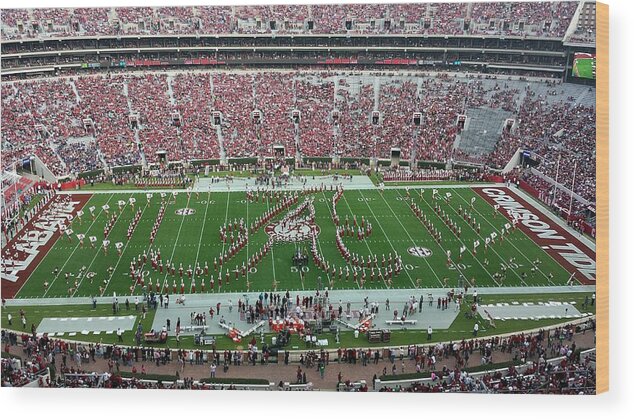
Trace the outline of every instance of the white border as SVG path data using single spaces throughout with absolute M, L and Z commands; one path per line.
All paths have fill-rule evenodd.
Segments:
M 301 419 L 330 416 L 359 419 L 368 416 L 378 419 L 424 417 L 476 418 L 485 417 L 537 418 L 541 416 L 570 419 L 581 416 L 585 419 L 614 414 L 621 418 L 634 407 L 632 380 L 632 355 L 625 351 L 632 348 L 631 332 L 632 305 L 625 311 L 627 300 L 632 294 L 631 261 L 632 211 L 631 186 L 629 180 L 634 153 L 631 124 L 632 72 L 634 65 L 630 41 L 634 38 L 632 0 L 605 0 L 610 6 L 610 33 L 611 163 L 611 237 L 610 249 L 611 263 L 610 338 L 610 365 L 611 371 L 610 392 L 596 397 L 546 397 L 461 395 L 381 394 L 344 395 L 332 392 L 326 393 L 213 392 L 119 391 L 64 390 L 0 389 L 0 410 L 4 416 L 35 416 L 49 418 L 72 418 L 79 415 L 92 419 L 126 416 L 149 416 L 153 418 L 188 416 L 214 417 L 225 415 L 235 419 L 246 416 L 288 417 Z M 89 2 L 74 0 L 60 2 L 27 0 L 10 6 L 27 7 L 52 7 L 158 5 L 232 4 L 230 0 L 147 1 L 95 0 Z M 240 4 L 353 3 L 349 0 L 296 1 L 282 0 L 240 0 Z

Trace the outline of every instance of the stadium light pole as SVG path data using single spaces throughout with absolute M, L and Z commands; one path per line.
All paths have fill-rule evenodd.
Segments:
M 551 206 L 554 206 L 556 202 L 556 197 L 558 189 L 558 185 L 559 169 L 560 167 L 561 153 L 558 158 L 556 171 L 555 184 L 555 188 L 552 199 Z
M 575 184 L 576 177 L 577 161 L 575 161 L 575 163 L 573 171 L 573 175 L 572 186 L 570 194 L 570 198 L 569 209 L 568 217 L 570 220 L 570 218 L 572 214 L 572 207 L 573 199 Z

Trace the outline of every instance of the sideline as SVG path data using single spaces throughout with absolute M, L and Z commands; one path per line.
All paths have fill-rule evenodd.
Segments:
M 430 293 L 435 296 L 445 295 L 450 288 L 425 288 L 419 289 L 411 288 L 409 289 L 338 289 L 329 291 L 329 298 L 333 303 L 340 299 L 354 303 L 362 303 L 365 297 L 378 302 L 384 302 L 387 297 L 391 302 L 405 302 L 413 295 L 426 294 Z M 492 287 L 480 287 L 476 289 L 479 295 L 508 295 L 541 294 L 584 293 L 594 293 L 597 288 L 593 285 L 576 285 L 573 286 Z M 187 306 L 220 302 L 228 305 L 229 299 L 235 298 L 236 294 L 257 298 L 260 292 L 271 291 L 272 290 L 253 290 L 249 292 L 234 292 L 185 294 Z M 6 300 L 6 306 L 32 306 L 92 304 L 90 297 L 79 297 L 71 298 L 66 297 L 62 298 L 30 298 L 10 299 Z M 97 304 L 112 304 L 112 296 L 97 297 Z M 307 295 L 313 293 L 309 290 L 291 289 L 290 293 Z M 141 299 L 143 295 L 135 295 Z M 281 290 L 276 293 L 284 294 Z M 473 289 L 469 289 L 468 296 Z

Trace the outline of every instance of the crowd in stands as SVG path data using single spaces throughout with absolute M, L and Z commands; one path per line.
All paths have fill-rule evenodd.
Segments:
M 400 148 L 401 158 L 445 162 L 449 159 L 481 163 L 502 169 L 520 147 L 530 150 L 540 157 L 539 171 L 592 203 L 595 199 L 595 109 L 588 100 L 581 101 L 563 85 L 552 83 L 511 82 L 443 74 L 418 76 L 304 71 L 285 72 L 263 71 L 259 72 L 124 73 L 8 83 L 2 84 L 2 107 L 3 167 L 29 154 L 36 154 L 54 174 L 59 176 L 112 166 L 159 162 L 162 157 L 159 152 L 166 151 L 168 161 L 203 159 L 273 156 L 279 153 L 275 146 L 283 146 L 285 157 L 295 157 L 296 151 L 305 156 L 389 157 L 393 148 Z M 459 117 L 474 108 L 497 108 L 513 113 L 516 128 L 503 131 L 492 154 L 471 156 L 455 146 Z M 591 89 L 581 96 L 594 96 Z M 416 124 L 414 116 L 418 111 L 420 120 Z
M 67 167 L 72 168 L 72 172 L 79 173 L 93 170 L 101 166 L 98 156 L 98 152 L 94 141 L 82 142 L 77 142 L 71 143 L 64 139 L 61 139 L 57 148 L 57 152 L 60 157 L 65 163 Z
M 576 199 L 571 200 L 571 196 L 567 190 L 560 187 L 555 188 L 555 185 L 539 176 L 525 170 L 521 175 L 521 179 L 528 183 L 531 187 L 537 190 L 539 199 L 547 204 L 554 210 L 559 211 L 562 217 L 569 218 L 573 218 L 578 216 L 583 217 L 589 206 L 594 208 L 594 201 L 589 204 L 585 204 Z
M 7 242 L 13 238 L 55 195 L 50 185 L 44 182 L 32 183 L 28 178 L 25 182 L 25 177 L 21 177 L 18 186 L 22 187 L 22 190 L 14 190 L 9 196 L 3 190 L 4 198 L 1 217 L 1 227 L 2 233 Z M 40 199 L 36 202 L 31 203 L 38 195 Z
M 534 34 L 538 36 L 546 36 L 563 37 L 579 3 L 573 2 L 558 2 L 547 5 L 535 2 L 487 2 L 485 3 L 474 3 L 471 17 L 476 24 L 483 24 L 478 27 L 477 33 L 519 35 L 524 34 L 527 26 L 534 28 Z M 500 28 L 498 23 L 491 28 L 490 20 L 498 20 L 509 24 L 508 28 Z
M 333 150 L 333 142 L 334 130 L 332 122 L 332 118 L 334 91 L 334 81 L 321 79 L 317 74 L 295 82 L 295 92 L 297 100 L 296 108 L 300 113 L 300 121 L 299 126 L 301 142 L 299 146 L 301 154 L 305 156 L 331 155 Z
M 59 80 L 51 80 L 50 83 L 26 82 L 19 86 L 2 84 L 2 129 L 3 151 L 8 151 L 8 156 L 3 156 L 3 167 L 8 166 L 11 161 L 6 159 L 22 158 L 35 153 L 54 174 L 61 174 L 65 172 L 66 166 L 54 149 L 58 146 L 55 141 L 78 135 L 81 129 L 80 123 L 77 117 L 78 109 L 76 99 L 69 85 Z
M 464 3 L 390 4 L 299 5 L 151 7 L 48 9 L 2 9 L 2 36 L 6 39 L 108 35 L 207 34 L 242 33 L 378 33 L 382 34 L 419 33 L 434 35 L 486 34 L 493 35 L 526 35 L 563 38 L 579 3 L 575 1 L 556 2 L 502 2 L 475 4 Z
M 521 104 L 517 118 L 519 122 L 518 127 L 514 132 L 504 132 L 489 160 L 494 166 L 502 167 L 520 147 L 531 151 L 537 155 L 540 163 L 537 169 L 545 175 L 558 182 L 590 202 L 594 204 L 596 196 L 596 179 L 595 175 L 596 165 L 595 153 L 596 147 L 596 108 L 576 103 L 574 97 L 563 98 L 553 103 L 543 96 L 537 95 L 527 85 L 525 101 Z M 544 188 L 541 183 L 536 186 Z
M 464 340 L 460 342 L 436 345 L 422 351 L 410 348 L 408 352 L 410 358 L 415 358 L 417 363 L 432 364 L 431 375 L 428 380 L 412 382 L 409 386 L 385 384 L 379 391 L 384 392 L 414 392 L 419 393 L 442 392 L 520 393 L 562 393 L 567 394 L 594 393 L 596 374 L 590 354 L 583 355 L 578 351 L 574 338 L 577 331 L 573 324 L 531 334 L 520 333 L 503 338 L 498 337 L 476 340 Z M 513 354 L 513 362 L 506 368 L 480 374 L 470 374 L 463 368 L 470 357 L 481 357 L 481 365 L 492 364 L 499 353 Z M 441 369 L 435 369 L 441 362 L 445 365 Z M 450 363 L 450 359 L 456 359 L 453 368 Z M 384 380 L 390 381 L 389 376 L 383 376 Z
M 293 81 L 293 74 L 277 72 L 262 74 L 256 74 L 254 82 L 255 109 L 261 112 L 263 121 L 256 125 L 256 132 L 259 142 L 259 149 L 255 150 L 258 155 L 271 154 L 272 146 L 277 144 L 285 147 L 285 151 L 288 156 L 294 156 L 296 151 L 294 125 L 291 116 L 295 99 L 291 94 L 294 90 Z
M 2 375 L 2 387 L 20 387 L 28 384 L 38 379 L 52 362 L 52 353 L 45 342 L 33 338 L 27 334 L 22 334 L 22 344 L 24 355 L 22 358 L 5 358 L 4 353 L 7 353 L 10 348 L 17 345 L 17 333 L 9 332 L 2 330 L 3 353 L 1 364 Z
M 88 134 L 93 134 L 97 141 L 98 147 L 108 164 L 114 166 L 136 164 L 141 160 L 138 147 L 135 143 L 134 134 L 129 128 L 128 116 L 129 112 L 123 77 L 81 77 L 74 80 L 69 80 L 69 83 L 74 83 L 81 99 L 80 105 L 82 110 L 82 117 L 93 121 L 94 127 Z
M 379 392 L 399 392 L 422 393 L 455 392 L 498 393 L 508 394 L 512 393 L 533 394 L 569 394 L 573 395 L 590 394 L 595 393 L 596 370 L 592 367 L 589 356 L 583 359 L 570 361 L 566 358 L 552 362 L 533 363 L 523 369 L 519 369 L 512 366 L 504 373 L 500 372 L 475 376 L 459 369 L 451 370 L 445 369 L 437 375 L 432 373 L 433 382 L 429 383 L 415 383 L 409 386 L 393 388 L 385 387 L 381 388 Z
M 339 113 L 339 118 L 335 142 L 335 152 L 341 155 L 349 156 L 357 153 L 362 156 L 369 156 L 374 155 L 377 151 L 374 145 L 376 142 L 376 128 L 371 123 L 371 116 L 374 106 L 374 87 L 369 84 L 360 84 L 359 90 L 353 93 L 346 89 L 351 86 L 343 79 L 339 81 L 339 88 L 336 92 L 336 97 L 335 108 Z
M 466 339 L 454 342 L 393 347 L 387 349 L 341 348 L 334 350 L 303 351 L 292 355 L 286 350 L 279 350 L 277 364 L 297 363 L 297 382 L 289 377 L 289 382 L 306 383 L 305 370 L 318 366 L 319 369 L 341 363 L 367 365 L 384 364 L 380 388 L 373 382 L 373 390 L 385 392 L 476 392 L 499 393 L 521 392 L 526 393 L 594 393 L 595 372 L 592 353 L 581 353 L 576 341 L 580 335 L 593 334 L 595 329 L 594 321 L 590 320 L 577 325 L 570 324 L 528 333 L 521 332 L 503 336 Z M 176 375 L 178 380 L 187 360 L 190 365 L 239 366 L 255 365 L 256 360 L 265 365 L 270 354 L 268 348 L 257 349 L 255 336 L 248 342 L 248 349 L 216 351 L 215 347 L 205 350 L 176 349 L 94 343 L 82 344 L 42 335 L 15 332 L 3 330 L 2 386 L 22 386 L 34 381 L 49 367 L 56 379 L 50 382 L 41 380 L 39 386 L 64 387 L 175 387 L 193 389 L 212 389 L 188 377 L 183 378 L 183 382 L 164 385 L 121 377 L 122 371 L 131 369 L 132 375 L 152 373 L 152 366 L 177 364 Z M 392 375 L 396 375 L 397 359 L 403 367 L 406 363 L 424 378 L 427 372 L 429 379 L 411 380 L 408 385 L 391 384 L 388 368 L 392 364 Z M 97 359 L 107 360 L 107 371 L 94 371 Z M 286 307 L 287 296 L 271 295 L 271 302 L 279 300 Z M 308 308 L 311 304 L 307 295 L 301 300 L 301 307 Z M 246 311 L 248 302 L 239 301 L 239 310 Z M 260 297 L 255 304 L 266 305 L 268 299 Z M 340 373 L 339 382 L 344 383 Z M 467 373 L 467 365 L 472 373 Z
M 232 155 L 236 157 L 248 157 L 253 156 L 253 143 L 249 144 L 245 143 L 242 139 L 248 139 L 252 142 L 256 138 L 255 127 L 251 114 L 254 110 L 253 89 L 253 76 L 246 74 L 229 74 L 221 73 L 214 76 L 213 87 L 214 109 L 221 113 L 221 131 L 225 149 L 233 150 Z
M 384 153 L 393 147 L 399 148 L 401 153 L 401 158 L 408 159 L 410 156 L 410 150 L 411 140 L 414 136 L 415 132 L 415 128 L 412 122 L 414 112 L 419 112 L 419 97 L 417 85 L 411 81 L 407 81 L 399 84 L 381 85 L 380 93 L 379 111 L 384 115 L 379 136 L 381 143 L 379 147 Z
M 157 152 L 170 150 L 170 158 L 174 160 L 182 160 L 187 150 L 191 150 L 193 146 L 190 138 L 184 139 L 178 136 L 178 129 L 173 123 L 170 111 L 173 106 L 168 95 L 168 83 L 166 74 L 146 74 L 140 77 L 127 78 L 128 95 L 131 106 L 131 112 L 138 114 L 138 136 L 140 145 L 147 161 L 152 162 L 159 161 Z
M 212 123 L 213 102 L 209 75 L 202 73 L 179 73 L 173 78 L 172 85 L 177 110 L 180 120 L 180 137 L 183 141 L 182 148 L 189 147 L 196 151 L 196 157 L 200 159 L 211 159 L 220 157 L 220 148 L 216 130 Z
M 464 27 L 460 21 L 468 17 L 468 9 L 469 5 L 465 3 L 433 3 L 431 6 L 433 11 L 430 15 L 431 19 L 429 23 L 430 28 L 427 30 L 432 34 L 441 34 L 458 35 L 464 33 Z M 472 30 L 473 33 L 477 33 L 478 29 L 474 27 Z
M 30 193 L 33 187 L 34 181 L 33 179 L 18 175 L 17 173 L 8 171 L 2 171 L 2 203 L 7 205 L 20 199 L 24 199 L 26 194 Z M 5 213 L 3 208 L 3 216 L 6 217 Z

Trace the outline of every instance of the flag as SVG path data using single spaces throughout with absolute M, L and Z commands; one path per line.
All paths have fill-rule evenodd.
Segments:
M 84 239 L 85 237 L 85 235 L 83 234 L 78 234 L 76 235 L 77 237 L 80 241 Z
M 118 249 L 124 248 L 123 247 L 124 244 L 121 242 L 117 242 L 116 244 L 115 242 L 115 247 Z
M 121 200 L 120 201 L 119 199 L 118 204 L 120 207 L 125 205 L 125 201 Z M 105 205 L 104 208 L 105 210 Z
M 153 196 L 153 194 L 151 193 L 147 193 L 146 196 L 149 201 Z
M 447 198 L 451 198 L 452 194 L 449 192 L 447 192 L 446 195 Z
M 464 245 L 460 247 L 460 254 L 464 253 L 466 250 L 466 245 L 465 247 Z
M 94 207 L 96 206 L 91 206 L 90 208 L 89 206 L 89 210 L 92 214 L 96 208 Z
M 95 243 L 97 240 L 98 239 L 94 236 L 90 236 L 89 239 L 92 243 Z
M 474 197 L 472 197 L 470 201 L 472 205 L 475 203 L 476 198 Z
M 65 233 L 66 233 L 66 235 L 70 237 L 73 233 L 73 230 L 71 229 L 67 229 Z
M 130 204 L 134 204 L 136 201 L 137 200 L 133 197 L 131 197 L 130 199 L 129 197 L 129 202 Z
M 500 207 L 501 206 L 496 204 L 494 207 L 495 210 L 498 210 Z
M 81 210 L 80 209 L 77 213 L 77 216 L 80 217 L 85 213 Z
M 496 232 L 494 232 L 490 235 L 491 239 L 494 239 L 498 236 Z
M 511 228 L 511 225 L 508 223 L 507 222 L 504 226 L 507 230 Z
M 106 204 L 102 206 L 102 209 L 106 211 L 110 208 L 109 205 Z
M 474 241 L 473 245 L 474 249 L 478 247 L 479 245 L 480 247 L 480 242 L 481 241 L 477 240 L 475 241 Z
M 485 239 L 485 243 L 487 246 L 490 242 L 492 240 L 488 237 L 486 237 Z
M 106 239 L 102 241 L 104 249 L 105 248 L 107 248 L 109 246 L 110 242 L 110 241 Z
M 165 192 L 161 192 L 161 197 L 164 198 L 166 197 L 166 193 Z

